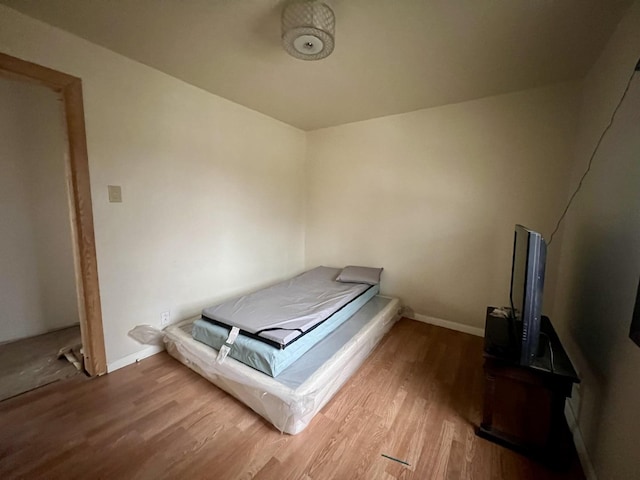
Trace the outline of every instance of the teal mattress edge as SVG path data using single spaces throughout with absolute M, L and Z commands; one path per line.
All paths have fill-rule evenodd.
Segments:
M 259 340 L 240 334 L 233 345 L 229 356 L 270 376 L 275 377 L 298 359 L 324 338 L 350 318 L 371 299 L 379 293 L 379 284 L 371 288 L 338 311 L 313 330 L 289 345 L 284 349 L 278 349 Z M 228 336 L 230 329 L 212 323 L 202 319 L 198 319 L 193 323 L 192 334 L 194 339 L 217 350 L 223 345 Z

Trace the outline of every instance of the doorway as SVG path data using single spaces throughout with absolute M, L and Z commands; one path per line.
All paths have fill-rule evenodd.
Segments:
M 0 237 L 0 361 L 0 401 L 53 382 L 79 373 L 63 354 L 63 361 L 57 359 L 59 350 L 76 346 L 80 360 L 81 339 L 76 291 L 65 166 L 67 148 L 61 102 L 57 93 L 37 84 L 0 78 L 0 223 L 2 230 Z
M 4 54 L 0 53 L 0 76 L 14 81 L 35 83 L 48 88 L 57 94 L 62 105 L 67 152 L 65 163 L 68 203 L 68 222 L 70 219 L 73 266 L 77 312 L 82 342 L 85 370 L 91 376 L 106 374 L 106 359 L 102 323 L 92 211 L 81 79 Z

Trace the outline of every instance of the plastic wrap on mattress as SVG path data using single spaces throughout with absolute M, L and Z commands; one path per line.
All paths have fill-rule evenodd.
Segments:
M 288 345 L 286 349 L 279 349 L 257 339 L 240 334 L 236 339 L 230 352 L 229 356 L 262 372 L 273 377 L 277 376 L 330 334 L 350 319 L 374 297 L 379 293 L 379 285 L 374 285 L 354 299 L 306 334 L 299 337 Z M 201 319 L 195 319 L 191 333 L 193 338 L 217 350 L 224 344 L 229 335 L 229 329 Z
M 193 318 L 164 329 L 164 343 L 169 354 L 248 406 L 270 422 L 280 431 L 291 434 L 297 434 L 306 428 L 312 419 L 364 362 L 375 347 L 399 317 L 400 303 L 398 299 L 385 299 L 385 304 L 377 312 L 350 340 L 345 343 L 320 367 L 312 366 L 305 381 L 296 387 L 289 386 L 231 358 L 220 364 L 216 362 L 217 351 L 193 339 L 183 327 L 193 322 Z M 296 369 L 304 375 L 304 368 L 298 365 Z M 373 301 L 384 297 L 374 297 Z M 135 330 L 131 336 L 137 337 Z M 139 333 L 144 334 L 144 327 Z

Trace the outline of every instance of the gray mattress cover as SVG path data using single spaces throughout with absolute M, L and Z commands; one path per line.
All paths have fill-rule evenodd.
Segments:
M 327 361 L 369 323 L 374 320 L 375 316 L 385 308 L 392 299 L 387 297 L 375 296 L 348 320 L 318 343 L 274 379 L 280 383 L 292 388 L 296 388 L 301 385 Z M 193 323 L 189 322 L 180 328 L 188 334 L 192 334 Z
M 202 312 L 203 318 L 212 320 L 225 325 L 238 327 L 243 331 L 259 336 L 283 346 L 289 343 L 329 317 L 334 313 L 366 291 L 371 285 L 354 283 L 343 283 L 334 281 L 341 269 L 320 266 L 288 280 L 243 296 L 228 300 L 218 305 L 206 308 Z

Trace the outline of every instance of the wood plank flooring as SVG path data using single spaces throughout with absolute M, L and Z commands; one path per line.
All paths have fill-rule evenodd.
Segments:
M 482 397 L 482 339 L 409 320 L 403 318 L 384 339 L 369 359 L 301 434 L 294 436 L 279 433 L 270 424 L 236 400 L 163 353 L 103 377 L 84 382 L 73 379 L 42 388 L 0 403 L 0 478 L 69 478 L 149 479 L 172 478 L 251 479 L 496 479 L 584 479 L 577 460 L 570 472 L 555 473 L 522 456 L 475 436 L 474 427 L 479 423 Z M 404 465 L 381 455 L 384 454 L 409 463 Z

